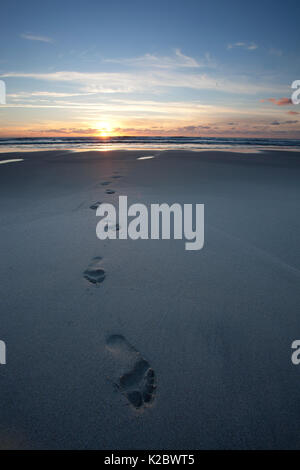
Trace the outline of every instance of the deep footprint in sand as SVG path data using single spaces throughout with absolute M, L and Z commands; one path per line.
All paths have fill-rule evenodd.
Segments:
M 94 203 L 94 204 L 90 206 L 90 209 L 96 210 L 101 204 L 101 202 L 98 202 Z
M 94 284 L 98 284 L 104 281 L 105 277 L 105 272 L 103 268 L 101 266 L 101 262 L 102 258 L 100 257 L 95 257 L 84 272 L 83 275 L 85 279 Z
M 106 191 L 106 194 L 113 194 L 116 192 L 114 190 L 110 189 L 106 189 L 105 193 Z
M 106 345 L 108 350 L 117 357 L 120 362 L 127 370 L 120 377 L 117 385 L 120 390 L 126 397 L 132 406 L 137 409 L 141 409 L 150 404 L 154 398 L 156 387 L 155 373 L 149 364 L 135 348 L 121 335 L 111 335 L 107 340 Z

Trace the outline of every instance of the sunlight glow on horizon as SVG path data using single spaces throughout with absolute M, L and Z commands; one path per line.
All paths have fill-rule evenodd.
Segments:
M 115 135 L 113 131 L 113 129 L 109 122 L 101 122 L 96 124 L 96 127 L 98 131 L 95 135 L 97 136 L 104 137 L 111 137 Z

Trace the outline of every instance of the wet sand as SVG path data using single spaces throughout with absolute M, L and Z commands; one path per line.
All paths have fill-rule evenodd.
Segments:
M 162 152 L 76 152 L 49 151 L 0 155 L 0 159 L 25 159 L 0 166 L 0 234 L 1 252 L 0 275 L 0 337 L 7 345 L 7 364 L 0 367 L 0 447 L 24 449 L 300 449 L 299 425 L 300 407 L 299 393 L 300 367 L 291 363 L 291 342 L 300 338 L 300 252 L 299 248 L 300 154 L 296 152 L 268 152 L 257 154 L 170 151 Z M 118 203 L 118 195 L 128 195 L 128 203 L 205 203 L 205 245 L 201 251 L 185 251 L 184 240 L 100 240 L 96 237 L 97 207 L 102 202 Z M 152 159 L 137 159 L 154 155 Z

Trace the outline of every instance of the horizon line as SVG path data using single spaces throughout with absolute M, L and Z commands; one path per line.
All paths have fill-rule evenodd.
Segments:
M 282 137 L 258 137 L 250 136 L 252 137 L 244 136 L 239 137 L 233 136 L 203 136 L 179 135 L 181 136 L 173 135 L 124 135 L 99 136 L 97 135 L 61 135 L 63 136 L 55 135 L 42 135 L 38 136 L 0 136 L 0 139 L 34 139 L 57 138 L 96 138 L 100 140 L 107 140 L 113 138 L 194 138 L 217 139 L 238 139 L 261 140 L 265 139 L 274 140 L 300 140 L 300 138 Z

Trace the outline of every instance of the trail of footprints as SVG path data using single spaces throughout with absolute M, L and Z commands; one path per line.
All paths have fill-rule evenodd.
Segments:
M 95 210 L 100 206 L 102 202 L 98 201 L 90 206 L 90 209 Z M 116 190 L 110 189 L 109 188 L 105 190 L 106 195 L 107 194 L 114 194 Z M 107 186 L 111 184 L 111 181 L 104 181 L 100 183 L 103 186 Z M 112 175 L 111 178 L 116 179 L 118 179 L 122 177 L 121 175 Z
M 124 394 L 131 405 L 138 410 L 143 409 L 151 404 L 154 399 L 156 388 L 156 379 L 154 371 L 140 353 L 128 342 L 124 336 L 117 334 L 108 337 L 106 344 L 107 349 L 112 353 L 119 362 L 127 370 L 119 376 L 117 385 L 118 389 Z
M 94 257 L 87 268 L 83 273 L 83 277 L 93 284 L 99 284 L 103 282 L 106 276 L 103 268 L 101 264 L 102 257 Z M 119 224 L 112 224 L 107 227 L 107 230 L 112 230 L 119 231 Z M 90 206 L 90 209 L 95 210 L 100 206 L 102 202 L 98 201 Z M 108 186 L 112 181 L 104 181 L 100 183 L 103 186 Z M 111 189 L 106 189 L 106 194 L 113 194 L 116 192 Z M 117 179 L 121 178 L 121 175 L 112 175 L 111 178 Z
M 108 337 L 106 344 L 107 349 L 111 352 L 126 371 L 119 376 L 117 386 L 121 393 L 125 395 L 130 404 L 137 410 L 141 410 L 148 406 L 153 402 L 156 389 L 156 379 L 154 371 L 140 353 L 126 340 L 124 336 L 116 334 Z M 103 282 L 106 276 L 105 271 L 102 266 L 102 257 L 99 256 L 92 259 L 92 260 L 83 274 L 84 278 L 93 284 L 99 284 Z M 101 204 L 100 200 L 89 207 L 95 211 Z M 108 230 L 119 230 L 119 224 L 108 226 Z M 106 189 L 106 194 L 113 194 L 116 192 L 111 189 Z M 108 186 L 111 181 L 103 181 L 100 185 Z M 119 175 L 114 175 L 110 178 L 118 179 L 122 177 Z

